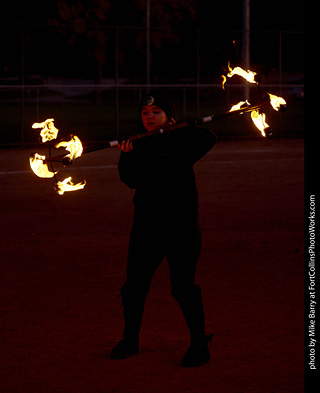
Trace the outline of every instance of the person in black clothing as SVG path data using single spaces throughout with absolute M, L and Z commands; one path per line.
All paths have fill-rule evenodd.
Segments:
M 139 333 L 145 302 L 153 275 L 165 256 L 170 270 L 171 293 L 180 306 L 190 332 L 191 343 L 181 363 L 187 367 L 199 366 L 211 359 L 207 343 L 212 338 L 205 334 L 205 319 L 200 286 L 195 284 L 196 266 L 201 247 L 201 239 L 198 221 L 198 196 L 194 173 L 192 166 L 215 145 L 217 138 L 213 132 L 207 129 L 196 127 L 187 127 L 182 129 L 155 135 L 132 142 L 128 140 L 122 142 L 119 146 L 121 153 L 118 167 L 121 181 L 129 187 L 135 189 L 134 200 L 134 221 L 130 236 L 127 266 L 127 279 L 121 291 L 123 310 L 125 325 L 122 340 L 112 349 L 111 358 L 116 359 L 126 358 L 139 352 Z M 140 132 L 152 131 L 176 122 L 175 106 L 170 98 L 158 92 L 151 92 L 140 101 L 138 128 Z

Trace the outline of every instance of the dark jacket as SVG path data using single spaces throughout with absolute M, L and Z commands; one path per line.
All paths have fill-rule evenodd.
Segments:
M 118 168 L 121 181 L 131 188 L 136 190 L 134 197 L 135 212 L 143 212 L 151 214 L 157 213 L 162 214 L 177 212 L 184 213 L 188 212 L 193 213 L 198 211 L 198 196 L 194 173 L 192 166 L 215 145 L 217 137 L 212 131 L 202 128 L 189 127 L 168 133 L 161 134 L 138 140 L 133 143 L 133 150 L 129 152 L 121 152 Z

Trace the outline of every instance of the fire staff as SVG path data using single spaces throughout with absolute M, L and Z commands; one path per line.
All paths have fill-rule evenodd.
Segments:
M 190 334 L 190 345 L 182 361 L 183 366 L 188 367 L 200 366 L 211 359 L 207 342 L 212 338 L 205 334 L 205 319 L 201 289 L 195 282 L 196 267 L 201 247 L 201 238 L 198 221 L 198 196 L 194 173 L 192 166 L 216 144 L 217 136 L 208 129 L 190 126 L 172 132 L 168 132 L 139 140 L 124 140 L 119 145 L 121 153 L 118 167 L 121 181 L 130 188 L 135 189 L 134 200 L 134 218 L 129 243 L 126 281 L 121 291 L 124 319 L 123 337 L 111 351 L 111 358 L 116 359 L 124 359 L 139 352 L 139 336 L 145 301 L 150 288 L 152 278 L 157 268 L 166 256 L 170 272 L 171 293 L 179 305 L 185 318 Z M 171 99 L 159 92 L 154 91 L 143 97 L 139 106 L 138 132 L 151 132 L 164 126 L 175 123 L 176 119 L 175 106 Z

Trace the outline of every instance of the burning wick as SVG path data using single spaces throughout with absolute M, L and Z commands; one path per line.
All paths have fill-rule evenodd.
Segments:
M 244 70 L 240 67 L 236 67 L 233 69 L 232 69 L 229 67 L 230 72 L 226 75 L 230 78 L 234 75 L 238 75 L 240 76 L 250 83 L 257 83 L 254 78 L 257 73 L 249 70 L 247 71 Z
M 230 112 L 241 109 L 241 107 L 243 107 L 245 105 L 250 105 L 250 104 L 247 100 L 245 101 L 241 101 L 237 104 L 233 105 L 229 111 Z
M 46 158 L 47 157 L 37 154 L 39 153 L 33 153 L 29 158 L 29 160 L 31 168 L 35 174 L 39 177 L 44 178 L 52 178 L 58 172 L 53 172 L 49 171 L 47 164 L 43 163 Z
M 228 63 L 228 67 L 229 71 L 227 75 L 227 77 L 231 78 L 232 77 L 235 75 L 241 76 L 243 78 L 248 82 L 253 84 L 257 84 L 258 83 L 255 79 L 255 75 L 257 75 L 257 73 L 249 70 L 247 71 L 246 71 L 240 67 L 235 67 L 233 70 L 230 66 L 230 63 Z M 225 87 L 224 86 L 227 80 L 226 76 L 225 75 L 221 75 L 222 79 L 222 88 L 225 89 Z
M 259 111 L 257 110 L 255 110 L 251 112 L 251 118 L 255 125 L 260 131 L 263 137 L 269 136 L 272 134 L 271 127 L 266 123 L 265 118 L 266 117 L 264 113 L 259 113 Z
M 70 154 L 66 155 L 63 159 L 63 164 L 66 166 L 70 165 L 73 161 L 75 159 L 81 156 L 81 155 L 83 151 L 83 147 L 81 142 L 79 138 L 75 135 L 71 135 L 71 140 L 69 141 L 63 141 L 54 146 L 57 148 L 61 147 L 65 147 L 66 150 L 70 152 Z
M 271 127 L 267 124 L 265 120 L 266 116 L 264 113 L 260 113 L 259 110 L 253 110 L 251 113 L 251 118 L 256 127 L 259 129 L 263 137 L 268 137 L 272 135 L 272 131 Z M 250 105 L 250 104 L 247 100 L 245 101 L 241 101 L 237 104 L 233 105 L 229 112 L 235 111 L 240 109 L 246 105 Z
M 57 138 L 57 135 L 59 130 L 56 128 L 55 127 L 53 123 L 54 119 L 48 119 L 41 123 L 34 123 L 32 126 L 32 128 L 42 128 L 40 135 L 42 138 L 42 142 L 45 143 L 45 142 L 50 141 Z
M 80 139 L 75 135 L 71 135 L 71 141 L 62 141 L 55 145 L 56 148 L 63 147 L 70 153 L 62 158 L 62 163 L 66 166 L 73 162 L 73 160 L 81 156 L 83 149 Z M 50 171 L 46 162 L 46 157 L 38 154 L 39 153 L 33 153 L 29 159 L 31 168 L 36 175 L 43 178 L 50 178 L 54 177 L 59 171 Z M 52 118 L 40 123 L 34 123 L 31 128 L 40 128 L 42 129 L 40 133 L 43 143 L 49 142 L 49 152 L 50 150 L 50 141 L 57 138 L 58 132 L 59 130 L 53 124 L 54 119 Z M 63 195 L 66 192 L 83 189 L 86 183 L 84 179 L 83 183 L 73 184 L 70 176 L 61 182 L 59 180 L 55 185 L 55 189 L 59 195 Z
M 273 108 L 277 111 L 284 112 L 286 109 L 286 102 L 282 97 L 278 97 L 278 96 L 268 93 L 266 94 L 268 94 L 270 98 L 270 102 Z
M 240 67 L 235 67 L 233 70 L 230 66 L 230 64 L 228 61 L 228 67 L 229 71 L 226 78 L 226 75 L 222 75 L 222 86 L 223 90 L 228 77 L 230 78 L 235 75 L 238 75 L 245 79 L 247 82 L 252 83 L 259 84 L 255 79 L 257 73 L 249 70 L 247 72 Z M 265 114 L 258 111 L 260 110 L 255 110 L 251 112 L 251 118 L 255 125 L 261 132 L 262 136 L 266 137 L 272 135 L 272 130 L 270 126 L 266 123 L 265 118 Z M 286 111 L 286 101 L 281 97 L 268 93 L 270 99 L 270 103 L 274 110 L 282 112 Z M 246 105 L 250 105 L 248 101 L 241 101 L 232 107 L 229 112 L 235 111 L 241 109 L 242 106 Z
M 75 191 L 81 189 L 83 189 L 86 184 L 86 183 L 85 179 L 84 181 L 77 184 L 73 184 L 71 180 L 73 178 L 69 177 L 67 178 L 61 182 L 57 182 L 54 188 L 58 193 L 59 195 L 63 195 L 65 193 L 63 192 Z

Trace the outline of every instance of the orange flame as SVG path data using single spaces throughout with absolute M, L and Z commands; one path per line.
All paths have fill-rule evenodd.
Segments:
M 221 74 L 222 80 L 222 86 L 223 90 L 228 77 L 230 78 L 235 75 L 239 75 L 240 76 L 250 83 L 259 83 L 255 80 L 255 76 L 258 73 L 248 70 L 247 72 L 240 67 L 235 67 L 233 70 L 230 66 L 230 64 L 228 61 L 228 67 L 229 71 L 226 78 L 226 76 Z M 265 120 L 266 117 L 264 113 L 260 113 L 259 110 L 253 110 L 251 113 L 251 118 L 255 125 L 261 132 L 262 136 L 267 137 L 265 130 L 269 127 Z M 286 107 L 286 101 L 281 97 L 268 93 L 270 99 L 270 103 L 273 108 L 277 111 L 285 111 Z M 238 110 L 245 104 L 250 105 L 248 101 L 241 101 L 237 104 L 232 106 L 232 108 L 228 111 L 230 112 Z M 272 135 L 270 131 L 268 135 Z
M 237 104 L 233 105 L 229 111 L 230 112 L 241 109 L 242 106 L 245 105 L 250 105 L 250 104 L 247 100 L 245 101 L 241 101 Z
M 62 141 L 54 146 L 57 148 L 61 147 L 65 147 L 66 150 L 70 152 L 71 153 L 65 156 L 72 160 L 73 160 L 81 156 L 82 152 L 83 152 L 83 148 L 82 144 L 80 140 L 76 135 L 72 135 L 70 141 Z
M 48 119 L 41 123 L 34 123 L 31 128 L 42 128 L 40 134 L 42 138 L 42 142 L 44 143 L 48 141 L 50 141 L 57 138 L 57 135 L 59 130 L 55 127 L 53 123 L 54 119 Z
M 273 108 L 277 111 L 279 111 L 281 106 L 282 105 L 286 105 L 286 101 L 281 97 L 279 97 L 275 95 L 268 93 L 266 94 L 268 94 L 270 98 L 270 102 Z
M 45 163 L 46 157 L 42 156 L 37 153 L 33 153 L 29 159 L 31 168 L 36 175 L 43 178 L 50 178 L 54 177 L 57 172 L 52 172 L 48 169 L 48 165 Z M 67 158 L 71 161 L 81 156 L 83 149 L 82 144 L 80 140 L 76 135 L 72 135 L 70 141 L 62 141 L 54 146 L 57 148 L 64 147 L 69 153 L 63 158 Z M 54 119 L 48 119 L 41 123 L 34 123 L 31 128 L 40 128 L 42 129 L 40 133 L 43 143 L 50 141 L 57 138 L 58 130 L 59 129 L 55 128 L 53 123 Z M 70 176 L 61 182 L 59 180 L 55 185 L 55 189 L 61 196 L 66 192 L 73 191 L 83 189 L 86 183 L 85 180 L 77 184 L 73 184 Z
M 257 110 L 255 110 L 251 112 L 251 118 L 255 125 L 260 131 L 263 137 L 264 136 L 265 138 L 266 134 L 264 130 L 267 128 L 269 128 L 269 126 L 265 121 L 265 117 L 266 117 L 264 113 L 259 113 L 259 111 Z
M 58 172 L 53 172 L 49 171 L 47 164 L 43 163 L 46 158 L 47 157 L 37 154 L 39 153 L 34 153 L 30 156 L 29 160 L 31 168 L 35 174 L 39 177 L 44 178 L 52 178 Z
M 254 79 L 254 78 L 256 74 L 255 72 L 249 70 L 247 71 L 244 70 L 240 67 L 235 67 L 233 70 L 230 66 L 228 67 L 230 71 L 227 75 L 230 79 L 233 75 L 238 75 L 240 76 L 250 83 L 257 83 Z
M 224 86 L 227 80 L 226 76 L 225 75 L 221 75 L 222 81 L 222 88 L 225 89 L 225 87 Z
M 69 177 L 62 181 L 63 182 L 58 181 L 55 186 L 55 190 L 57 191 L 59 195 L 63 195 L 65 191 L 66 192 L 74 191 L 85 188 L 86 183 L 85 179 L 84 181 L 77 184 L 72 184 L 74 183 L 70 180 L 73 178 Z
M 231 78 L 232 77 L 235 75 L 241 76 L 243 78 L 248 82 L 251 83 L 257 83 L 259 82 L 255 81 L 255 75 L 258 73 L 249 70 L 247 71 L 244 70 L 240 67 L 235 67 L 233 70 L 230 66 L 230 64 L 228 61 L 228 67 L 229 73 L 228 71 L 227 77 Z M 222 81 L 222 88 L 225 89 L 225 87 L 224 86 L 227 80 L 226 76 L 225 75 L 221 75 Z

